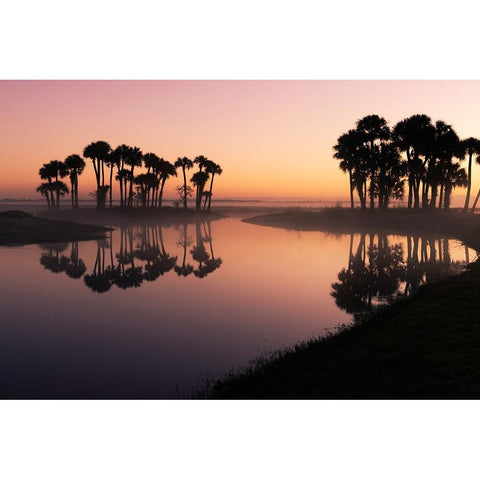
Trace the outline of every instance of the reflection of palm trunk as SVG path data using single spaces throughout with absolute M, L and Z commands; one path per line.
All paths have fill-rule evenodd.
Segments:
M 447 238 L 443 240 L 443 244 L 444 250 L 443 255 L 445 263 L 448 265 L 450 264 L 449 244 L 449 239 Z
M 430 239 L 429 241 L 430 251 L 430 261 L 433 263 L 437 262 L 436 261 L 436 251 L 435 240 Z
M 184 223 L 184 227 L 183 246 L 183 252 L 182 271 L 183 271 L 185 267 L 186 258 L 187 246 L 187 225 L 188 224 Z
M 164 246 L 163 237 L 162 227 L 160 224 L 158 227 L 159 237 L 161 249 L 163 255 L 166 255 L 166 251 Z
M 353 245 L 354 236 L 353 232 L 350 236 L 349 254 L 348 261 L 348 271 L 350 271 L 352 266 Z

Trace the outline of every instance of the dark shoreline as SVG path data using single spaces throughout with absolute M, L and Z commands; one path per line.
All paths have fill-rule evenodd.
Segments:
M 0 246 L 16 246 L 30 244 L 53 243 L 72 241 L 100 239 L 105 238 L 107 233 L 112 229 L 103 226 L 80 223 L 76 223 L 69 221 L 59 221 L 37 217 L 21 211 L 9 211 L 5 212 L 0 212 Z
M 421 288 L 416 295 L 381 310 L 362 323 L 340 329 L 329 335 L 293 346 L 288 349 L 254 361 L 252 365 L 213 383 L 208 390 L 197 395 L 202 398 L 239 399 L 425 399 L 480 398 L 480 294 L 480 264 L 476 261 L 464 273 Z M 374 213 L 332 208 L 317 213 L 297 211 L 257 216 L 243 220 L 248 223 L 286 229 L 347 233 L 378 232 L 390 234 L 446 235 L 480 251 L 480 215 L 463 215 L 458 212 L 413 212 L 402 209 Z

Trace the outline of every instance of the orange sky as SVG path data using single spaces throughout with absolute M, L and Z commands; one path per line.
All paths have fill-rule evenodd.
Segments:
M 179 156 L 193 157 L 202 154 L 222 165 L 224 174 L 216 180 L 215 194 L 217 198 L 236 197 L 305 197 L 321 199 L 346 199 L 348 195 L 347 178 L 337 169 L 337 162 L 332 159 L 332 147 L 340 134 L 352 127 L 358 118 L 373 113 L 383 116 L 392 124 L 413 113 L 424 113 L 436 120 L 441 119 L 453 125 L 460 137 L 480 136 L 480 81 L 348 81 L 0 81 L 0 198 L 36 198 L 35 188 L 40 182 L 37 172 L 42 164 L 54 159 L 62 160 L 71 153 L 79 153 L 93 140 L 106 140 L 114 147 L 122 143 L 139 146 L 145 152 L 153 152 L 172 162 Z M 89 163 L 79 182 L 80 196 L 85 199 L 94 188 L 93 166 Z M 166 184 L 166 197 L 173 196 L 173 187 L 181 182 L 180 177 Z M 480 186 L 480 167 L 474 166 L 473 190 Z

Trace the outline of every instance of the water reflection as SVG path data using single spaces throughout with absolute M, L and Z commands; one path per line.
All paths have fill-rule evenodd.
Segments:
M 357 245 L 354 238 L 358 235 L 351 234 L 349 245 L 348 266 L 338 273 L 338 282 L 333 283 L 331 294 L 339 308 L 353 315 L 356 320 L 361 320 L 365 315 L 375 310 L 380 306 L 390 304 L 400 297 L 407 297 L 416 292 L 421 285 L 434 282 L 462 271 L 470 261 L 469 249 L 465 246 L 465 260 L 452 261 L 450 254 L 450 247 L 448 238 L 429 238 L 411 235 L 406 237 L 406 242 L 390 243 L 386 235 L 360 234 Z
M 192 274 L 197 278 L 204 278 L 222 266 L 222 259 L 214 255 L 211 221 L 179 225 L 174 227 L 180 235 L 174 245 L 166 245 L 162 225 L 123 226 L 119 229 L 111 232 L 111 238 L 97 241 L 95 260 L 91 269 L 88 273 L 85 263 L 79 256 L 79 242 L 70 242 L 70 255 L 66 256 L 69 244 L 46 244 L 41 247 L 46 251 L 41 255 L 40 262 L 44 268 L 54 273 L 64 272 L 70 277 L 76 279 L 83 277 L 85 285 L 94 292 L 105 293 L 115 286 L 121 289 L 138 288 L 145 282 L 152 282 L 171 271 L 182 277 L 187 277 Z M 181 262 L 177 261 L 179 256 L 169 253 L 173 246 L 182 249 Z M 189 234 L 189 229 L 194 229 L 195 239 L 194 245 Z M 119 245 L 115 250 L 114 244 Z

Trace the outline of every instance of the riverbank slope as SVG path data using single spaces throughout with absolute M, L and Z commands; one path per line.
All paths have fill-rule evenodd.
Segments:
M 216 382 L 208 393 L 211 398 L 328 398 L 333 399 L 480 398 L 480 264 L 474 263 L 468 271 L 435 284 L 424 287 L 414 296 L 381 311 L 365 321 L 326 337 L 310 341 L 256 362 L 252 366 Z M 394 211 L 377 214 L 369 212 L 353 212 L 340 209 L 329 209 L 318 213 L 290 212 L 260 216 L 244 220 L 251 223 L 292 229 L 333 231 L 339 233 L 368 232 L 426 234 L 436 234 L 458 238 L 473 248 L 480 250 L 480 219 L 476 216 L 462 215 L 457 212 L 427 214 L 423 212 Z

